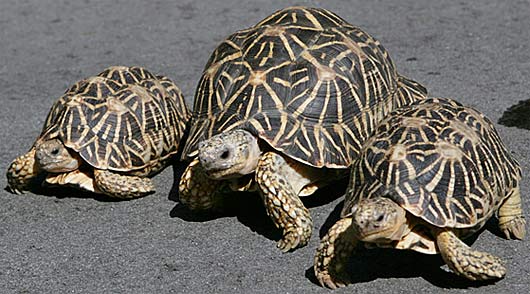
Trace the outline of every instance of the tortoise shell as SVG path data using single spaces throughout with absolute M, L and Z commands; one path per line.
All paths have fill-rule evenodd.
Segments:
M 373 135 L 365 144 L 358 161 L 353 165 L 349 189 L 342 214 L 346 216 L 350 214 L 351 209 L 360 199 L 372 197 L 389 197 L 409 212 L 430 224 L 440 227 L 461 228 L 480 227 L 496 210 L 513 188 L 517 187 L 521 174 L 521 170 L 517 162 L 506 149 L 491 121 L 481 113 L 476 110 L 449 99 L 429 98 L 394 111 L 380 123 Z
M 115 66 L 107 69 L 96 76 L 80 81 L 67 90 L 52 107 L 47 117 L 39 140 L 58 138 L 69 148 L 78 153 L 87 163 L 96 168 L 123 171 L 144 170 L 148 174 L 150 169 L 177 152 L 180 141 L 184 133 L 185 125 L 190 115 L 181 92 L 175 84 L 166 77 L 154 75 L 142 67 L 129 67 Z
M 317 167 L 346 168 L 358 154 L 362 143 L 369 135 L 378 121 L 392 109 L 424 97 L 427 91 L 419 84 L 398 75 L 388 54 L 378 41 L 360 29 L 351 25 L 333 13 L 323 9 L 299 7 L 291 7 L 277 12 L 250 28 L 233 33 L 216 48 L 206 66 L 196 92 L 190 134 L 183 151 L 183 158 L 196 156 L 198 143 L 219 133 L 239 128 L 248 130 L 266 142 L 273 148 L 303 163 Z

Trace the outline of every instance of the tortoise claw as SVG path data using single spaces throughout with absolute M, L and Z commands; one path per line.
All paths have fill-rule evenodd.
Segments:
M 292 230 L 288 230 L 280 241 L 278 241 L 277 246 L 282 252 L 288 252 L 297 248 L 303 247 L 303 246 L 307 245 L 308 241 L 309 238 L 304 238 L 304 235 L 297 232 L 298 231 Z
M 344 287 L 348 285 L 349 283 L 349 279 L 343 275 L 336 274 L 333 278 L 327 271 L 324 271 L 317 274 L 317 278 L 321 286 L 324 287 L 331 289 L 335 289 Z
M 6 190 L 9 192 L 13 194 L 20 195 L 21 195 L 25 193 L 21 190 L 14 187 L 8 186 L 7 185 Z
M 526 226 L 526 222 L 524 218 L 525 217 L 520 216 L 511 220 L 510 222 L 501 225 L 500 228 L 504 235 L 505 235 L 506 239 L 517 239 L 521 240 L 524 239 L 526 231 L 525 226 Z

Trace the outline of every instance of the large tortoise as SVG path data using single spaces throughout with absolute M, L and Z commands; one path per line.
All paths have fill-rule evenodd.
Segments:
M 429 98 L 394 111 L 378 126 L 372 137 L 365 142 L 360 157 L 354 163 L 341 219 L 332 227 L 322 241 L 315 257 L 314 271 L 321 284 L 333 288 L 346 285 L 348 279 L 343 271 L 348 258 L 360 244 L 401 249 L 409 249 L 428 254 L 439 253 L 450 268 L 458 274 L 472 280 L 482 280 L 500 278 L 506 274 L 501 259 L 488 253 L 473 250 L 461 240 L 478 231 L 490 217 L 498 212 L 499 228 L 507 238 L 523 239 L 525 232 L 525 220 L 522 213 L 519 186 L 521 171 L 517 162 L 506 149 L 490 120 L 476 110 L 449 99 Z
M 154 191 L 154 186 L 149 177 L 163 169 L 177 150 L 190 114 L 180 91 L 176 85 L 166 77 L 154 75 L 144 68 L 136 67 L 113 66 L 108 68 L 96 76 L 78 82 L 68 90 L 52 107 L 44 124 L 43 130 L 28 153 L 17 158 L 12 162 L 7 171 L 8 187 L 13 193 L 19 193 L 30 188 L 35 179 L 44 174 L 46 183 L 54 185 L 68 185 L 118 198 L 140 197 Z
M 348 174 L 348 167 L 357 156 L 363 141 L 368 137 L 376 123 L 393 109 L 425 97 L 426 90 L 415 82 L 398 75 L 386 50 L 372 37 L 327 10 L 314 8 L 292 7 L 277 12 L 250 28 L 232 34 L 216 48 L 205 68 L 196 93 L 189 137 L 183 150 L 183 159 L 192 159 L 181 179 L 179 191 L 181 201 L 193 209 L 209 209 L 219 204 L 221 191 L 258 189 L 271 219 L 283 232 L 283 238 L 277 243 L 280 250 L 286 251 L 305 245 L 309 240 L 312 229 L 312 219 L 298 196 L 310 195 L 319 187 Z

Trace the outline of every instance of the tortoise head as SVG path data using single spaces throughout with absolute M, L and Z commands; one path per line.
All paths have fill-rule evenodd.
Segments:
M 36 152 L 35 155 L 36 162 L 39 164 L 40 168 L 47 172 L 56 173 L 69 172 L 77 169 L 81 164 L 81 159 L 64 145 L 59 139 L 49 139 L 37 143 L 35 147 Z
M 352 224 L 360 240 L 365 242 L 382 243 L 389 243 L 393 241 L 400 240 L 403 235 L 407 232 L 408 225 L 406 219 L 406 211 L 395 202 L 389 198 L 378 197 L 362 200 L 352 207 Z
M 208 176 L 214 179 L 221 179 L 234 178 L 254 172 L 261 152 L 258 145 L 258 139 L 248 131 L 242 130 L 235 130 L 219 134 L 199 143 L 198 154 L 199 160 L 204 170 Z

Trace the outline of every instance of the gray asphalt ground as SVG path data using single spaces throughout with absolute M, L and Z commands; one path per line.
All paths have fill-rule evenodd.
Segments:
M 426 85 L 434 96 L 452 97 L 477 108 L 496 121 L 508 107 L 530 97 L 530 3 L 526 1 L 398 1 L 234 1 L 108 1 L 2 0 L 0 4 L 0 170 L 4 170 L 15 157 L 27 151 L 38 135 L 49 108 L 68 86 L 80 79 L 96 74 L 109 65 L 139 65 L 172 78 L 182 89 L 190 104 L 203 67 L 216 44 L 232 32 L 252 25 L 276 10 L 294 4 L 328 8 L 378 38 L 391 54 L 400 72 Z M 320 238 L 337 218 L 342 204 L 339 196 L 345 187 L 338 185 L 306 200 L 313 216 L 315 233 L 309 245 L 292 253 L 282 254 L 274 246 L 280 235 L 268 219 L 256 195 L 239 195 L 225 214 L 196 216 L 178 205 L 171 191 L 175 172 L 169 167 L 154 179 L 158 189 L 157 194 L 131 201 L 117 201 L 72 190 L 49 190 L 21 195 L 0 191 L 0 293 L 329 293 L 316 284 L 311 270 L 314 253 Z M 508 241 L 498 237 L 492 225 L 476 239 L 473 246 L 503 257 L 508 271 L 506 278 L 492 284 L 470 283 L 449 273 L 439 257 L 392 250 L 368 250 L 351 259 L 349 270 L 355 283 L 335 293 L 528 293 L 530 286 L 530 241 Z M 530 131 L 498 126 L 498 130 L 522 165 L 525 177 L 521 187 L 525 209 L 530 209 Z M 1 177 L 0 186 L 6 186 L 6 179 Z

